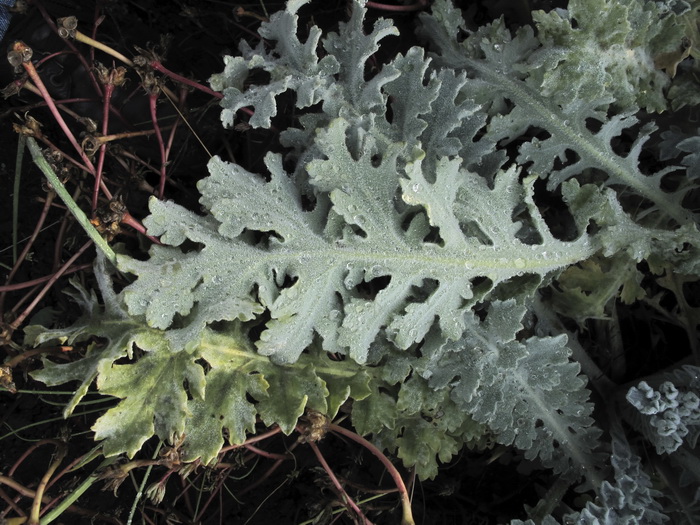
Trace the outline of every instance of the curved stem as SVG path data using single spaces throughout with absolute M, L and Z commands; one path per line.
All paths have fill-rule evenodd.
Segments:
M 399 472 L 391 462 L 377 447 L 367 440 L 356 433 L 346 429 L 338 425 L 332 423 L 327 427 L 332 431 L 341 434 L 355 441 L 365 447 L 381 461 L 391 476 L 399 491 L 403 510 L 402 525 L 415 525 L 412 513 L 408 492 Z
M 129 59 L 122 54 L 110 47 L 76 30 L 75 33 L 75 40 L 84 43 L 102 51 L 108 54 L 124 63 L 129 66 L 133 67 L 134 63 Z
M 371 525 L 372 523 L 364 514 L 351 497 L 349 496 L 340 483 L 318 448 L 318 446 L 312 440 L 306 443 L 311 447 L 317 458 L 326 472 L 334 486 L 339 493 L 344 503 L 351 508 L 364 525 Z M 299 432 L 303 434 L 303 429 Z
M 31 509 L 28 525 L 39 525 L 40 512 L 43 494 L 51 477 L 62 461 L 66 454 L 67 450 L 66 444 L 61 442 L 58 447 L 55 457 L 51 464 L 42 478 L 37 488 L 33 503 Z

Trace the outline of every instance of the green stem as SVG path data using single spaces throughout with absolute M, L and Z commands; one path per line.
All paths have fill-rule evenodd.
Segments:
M 59 517 L 85 492 L 97 481 L 99 480 L 98 473 L 101 469 L 113 463 L 117 458 L 107 458 L 98 466 L 96 470 L 85 479 L 82 484 L 75 489 L 71 491 L 70 495 L 63 500 L 53 509 L 40 519 L 40 525 L 47 525 Z
M 116 266 L 116 255 L 109 245 L 90 222 L 86 215 L 78 206 L 60 181 L 43 155 L 40 148 L 35 139 L 28 137 L 27 144 L 32 155 L 34 161 L 44 174 L 56 193 L 62 200 L 76 219 L 79 224 L 111 263 Z

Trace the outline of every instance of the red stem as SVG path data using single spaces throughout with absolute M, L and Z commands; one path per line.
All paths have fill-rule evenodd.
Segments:
M 0 292 L 5 293 L 11 291 L 16 291 L 22 289 L 31 287 L 40 284 L 49 280 L 53 277 L 53 274 L 39 278 L 24 282 L 11 285 L 0 286 Z M 64 273 L 64 275 L 73 273 L 90 268 L 93 264 L 87 263 L 67 269 Z
M 271 453 L 249 444 L 242 445 L 247 449 L 256 454 L 271 459 L 281 460 L 285 460 L 290 459 L 290 457 L 282 454 Z
M 22 64 L 29 76 L 41 93 L 55 119 L 74 148 L 78 153 L 91 174 L 95 175 L 95 169 L 92 163 L 80 146 L 74 136 L 72 132 L 61 115 L 52 98 L 36 70 L 34 66 L 31 62 L 23 62 Z M 18 43 L 15 43 L 16 50 Z M 19 43 L 23 47 L 24 43 Z
M 169 70 L 159 62 L 154 60 L 149 63 L 150 67 L 181 83 L 202 91 L 219 99 L 223 99 L 223 94 L 215 91 L 208 87 Z
M 219 476 L 216 483 L 216 487 L 212 490 L 206 502 L 202 506 L 199 512 L 193 521 L 195 523 L 201 523 L 206 512 L 217 493 L 220 497 L 221 495 L 222 486 L 228 478 L 228 474 L 232 469 L 227 469 L 227 471 L 222 472 Z
M 159 245 L 163 244 L 156 238 L 148 234 L 146 228 L 136 219 L 127 212 L 125 212 L 121 219 L 121 223 L 129 226 L 141 233 L 153 242 Z
M 62 443 L 60 441 L 53 439 L 46 438 L 38 441 L 29 447 L 16 461 L 7 473 L 7 477 L 13 477 L 17 469 L 25 459 L 37 449 L 41 446 L 46 445 L 51 445 L 58 446 Z
M 326 472 L 336 489 L 339 493 L 344 503 L 351 508 L 364 525 L 372 525 L 372 523 L 363 513 L 354 501 L 347 493 L 344 489 L 321 453 L 317 445 L 313 441 L 309 441 L 307 444 L 311 447 L 317 458 Z M 305 429 L 297 427 L 298 432 L 303 435 Z
M 85 243 L 51 278 L 33 300 L 25 309 L 10 325 L 11 330 L 16 330 L 22 323 L 53 285 L 68 269 L 92 243 L 92 240 Z
M 386 11 L 399 12 L 408 12 L 420 10 L 424 9 L 428 4 L 428 0 L 419 0 L 413 4 L 407 5 L 397 5 L 385 4 L 372 1 L 366 1 L 366 8 L 373 8 L 382 10 Z
M 414 525 L 414 520 L 412 515 L 411 506 L 407 490 L 402 478 L 395 466 L 391 462 L 376 446 L 358 434 L 336 424 L 330 423 L 328 426 L 329 430 L 343 435 L 357 442 L 367 449 L 380 460 L 392 477 L 399 491 L 401 497 L 403 510 L 402 525 Z
M 95 181 L 92 198 L 91 207 L 91 211 L 93 215 L 96 212 L 99 194 L 99 190 L 102 179 L 102 174 L 106 152 L 107 144 L 103 143 L 100 147 L 97 166 L 95 174 Z M 114 91 L 114 84 L 107 82 L 104 87 L 105 87 L 103 106 L 102 136 L 108 135 L 109 114 L 109 110 L 111 102 L 111 98 Z
M 4 314 L 4 304 L 6 293 L 5 288 L 10 285 L 11 282 L 26 257 L 42 228 L 53 200 L 56 194 L 54 192 L 50 192 L 47 197 L 40 216 L 30 238 L 25 245 L 6 280 L 6 286 L 0 288 L 0 314 Z

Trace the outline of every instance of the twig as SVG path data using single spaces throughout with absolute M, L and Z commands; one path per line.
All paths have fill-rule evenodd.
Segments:
M 6 280 L 7 285 L 11 282 L 19 268 L 29 252 L 42 228 L 56 192 L 50 192 L 47 196 L 40 216 L 30 237 L 16 261 Z M 6 292 L 10 290 L 3 286 L 0 290 L 0 312 L 4 312 L 4 303 L 6 295 Z

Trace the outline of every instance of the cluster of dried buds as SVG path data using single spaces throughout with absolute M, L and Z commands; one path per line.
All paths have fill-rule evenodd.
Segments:
M 65 39 L 68 38 L 75 39 L 77 27 L 79 22 L 75 16 L 67 16 L 69 17 L 57 18 L 57 30 L 60 37 Z
M 105 86 L 110 85 L 116 87 L 122 86 L 126 81 L 127 68 L 121 66 L 109 68 L 98 62 L 95 66 L 95 70 L 97 74 L 97 78 L 100 83 Z
M 95 211 L 95 216 L 89 221 L 94 225 L 97 230 L 108 242 L 114 239 L 121 231 L 121 223 L 124 217 L 127 212 L 127 208 L 120 196 L 116 196 L 104 205 L 98 207 Z

